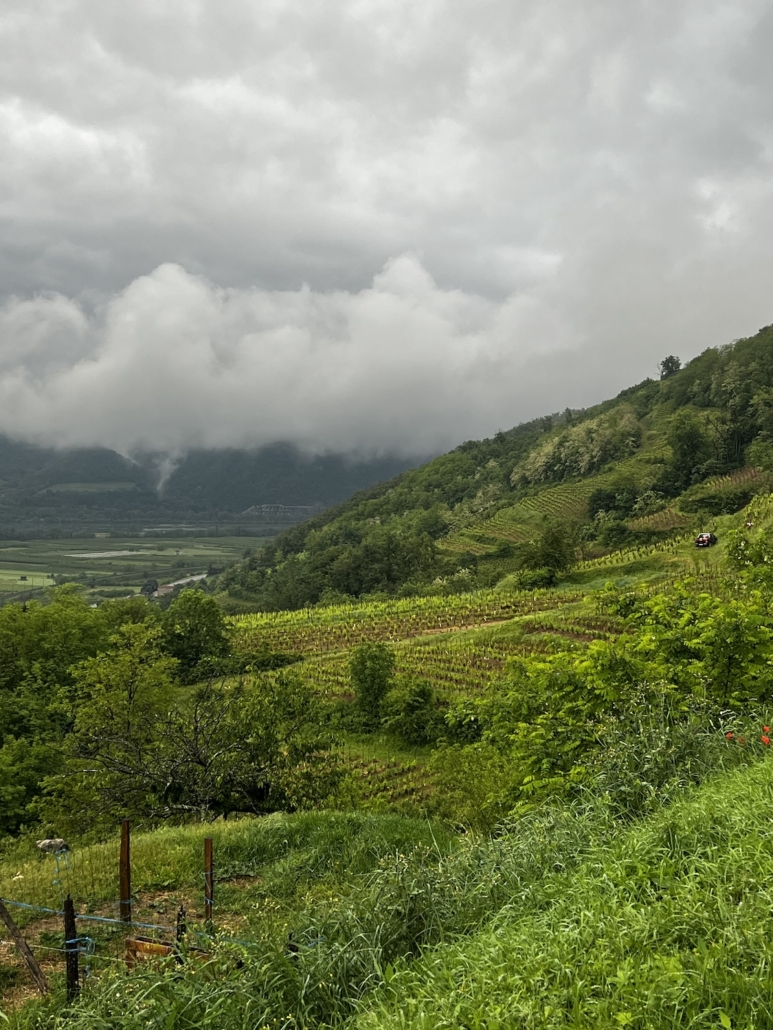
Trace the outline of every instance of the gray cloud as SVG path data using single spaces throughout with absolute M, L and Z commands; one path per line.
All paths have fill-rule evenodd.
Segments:
M 565 0 L 407 3 L 396 0 L 153 1 L 120 6 L 89 0 L 10 0 L 0 20 L 0 290 L 0 430 L 48 441 L 170 448 L 292 440 L 311 448 L 427 452 L 557 408 L 587 404 L 650 373 L 665 353 L 693 354 L 771 322 L 770 282 L 773 269 L 773 11 L 764 0 L 656 0 L 622 5 L 611 0 Z

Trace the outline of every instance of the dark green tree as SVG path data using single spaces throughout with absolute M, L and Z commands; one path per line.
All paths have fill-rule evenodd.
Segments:
M 711 440 L 700 418 L 691 410 L 681 410 L 672 418 L 668 433 L 668 439 L 672 452 L 672 458 L 664 478 L 664 485 L 670 493 L 678 493 L 704 477 L 704 468 L 712 457 L 712 449 Z
M 165 650 L 179 662 L 180 677 L 185 682 L 191 682 L 197 677 L 197 668 L 204 658 L 223 658 L 229 651 L 229 638 L 223 613 L 214 598 L 196 590 L 185 590 L 177 597 L 163 614 L 162 625 Z
M 681 361 L 679 357 L 673 355 L 669 355 L 664 360 L 660 362 L 660 379 L 666 379 L 680 371 L 681 367 Z
M 382 704 L 392 684 L 395 666 L 395 657 L 393 652 L 384 642 L 362 644 L 355 648 L 350 659 L 350 676 L 357 706 L 366 725 L 370 728 L 375 728 L 380 722 L 382 715 Z

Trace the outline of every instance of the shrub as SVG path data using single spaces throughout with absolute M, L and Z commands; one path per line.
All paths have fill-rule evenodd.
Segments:
M 383 724 L 385 729 L 402 743 L 409 745 L 425 745 L 435 742 L 442 731 L 444 723 L 436 695 L 429 683 L 423 680 L 404 682 L 390 692 L 385 699 Z
M 382 715 L 382 704 L 391 686 L 395 667 L 395 655 L 385 643 L 363 643 L 354 649 L 350 661 L 350 676 L 357 706 L 365 725 L 372 729 L 379 725 Z

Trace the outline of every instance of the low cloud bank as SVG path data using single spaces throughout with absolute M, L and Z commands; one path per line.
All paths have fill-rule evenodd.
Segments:
M 56 294 L 7 303 L 0 314 L 0 431 L 61 446 L 103 444 L 125 452 L 140 447 L 179 452 L 192 447 L 251 446 L 287 439 L 310 451 L 425 454 L 514 423 L 522 413 L 536 414 L 535 402 L 528 402 L 530 358 L 561 341 L 572 342 L 558 318 L 546 312 L 541 300 L 526 292 L 499 302 L 461 291 L 439 289 L 415 255 L 407 254 L 389 262 L 370 287 L 356 293 L 222 289 L 169 263 L 138 279 L 89 316 L 76 302 Z

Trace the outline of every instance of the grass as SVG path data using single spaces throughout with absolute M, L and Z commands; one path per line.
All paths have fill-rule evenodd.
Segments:
M 208 965 L 193 964 L 177 970 L 146 966 L 128 977 L 116 968 L 88 984 L 80 1003 L 63 1013 L 60 994 L 10 1017 L 14 1030 L 41 1028 L 148 1030 L 245 1030 L 253 1027 L 318 1028 L 347 1025 L 362 1030 L 431 1030 L 446 1028 L 607 1028 L 733 1027 L 763 1029 L 773 1026 L 770 914 L 773 903 L 773 826 L 765 816 L 773 789 L 773 762 L 767 757 L 753 765 L 716 775 L 672 806 L 637 824 L 620 825 L 602 804 L 546 809 L 518 822 L 494 839 L 449 840 L 419 821 L 371 816 L 271 817 L 263 834 L 247 823 L 223 831 L 234 835 L 231 855 L 265 878 L 259 886 L 265 900 L 251 903 L 256 913 L 269 898 L 290 899 L 293 912 L 267 935 L 254 930 L 254 948 L 222 945 Z M 165 853 L 172 838 L 161 834 L 158 847 Z
M 768 762 L 715 779 L 674 807 L 602 844 L 573 871 L 547 871 L 537 894 L 519 890 L 489 925 L 472 939 L 437 948 L 412 965 L 401 965 L 356 1025 L 363 1030 L 437 1030 L 454 1027 L 504 1028 L 615 1027 L 767 1028 L 773 1026 L 773 936 L 770 925 L 773 902 L 773 827 L 766 817 L 773 785 L 773 763 Z

